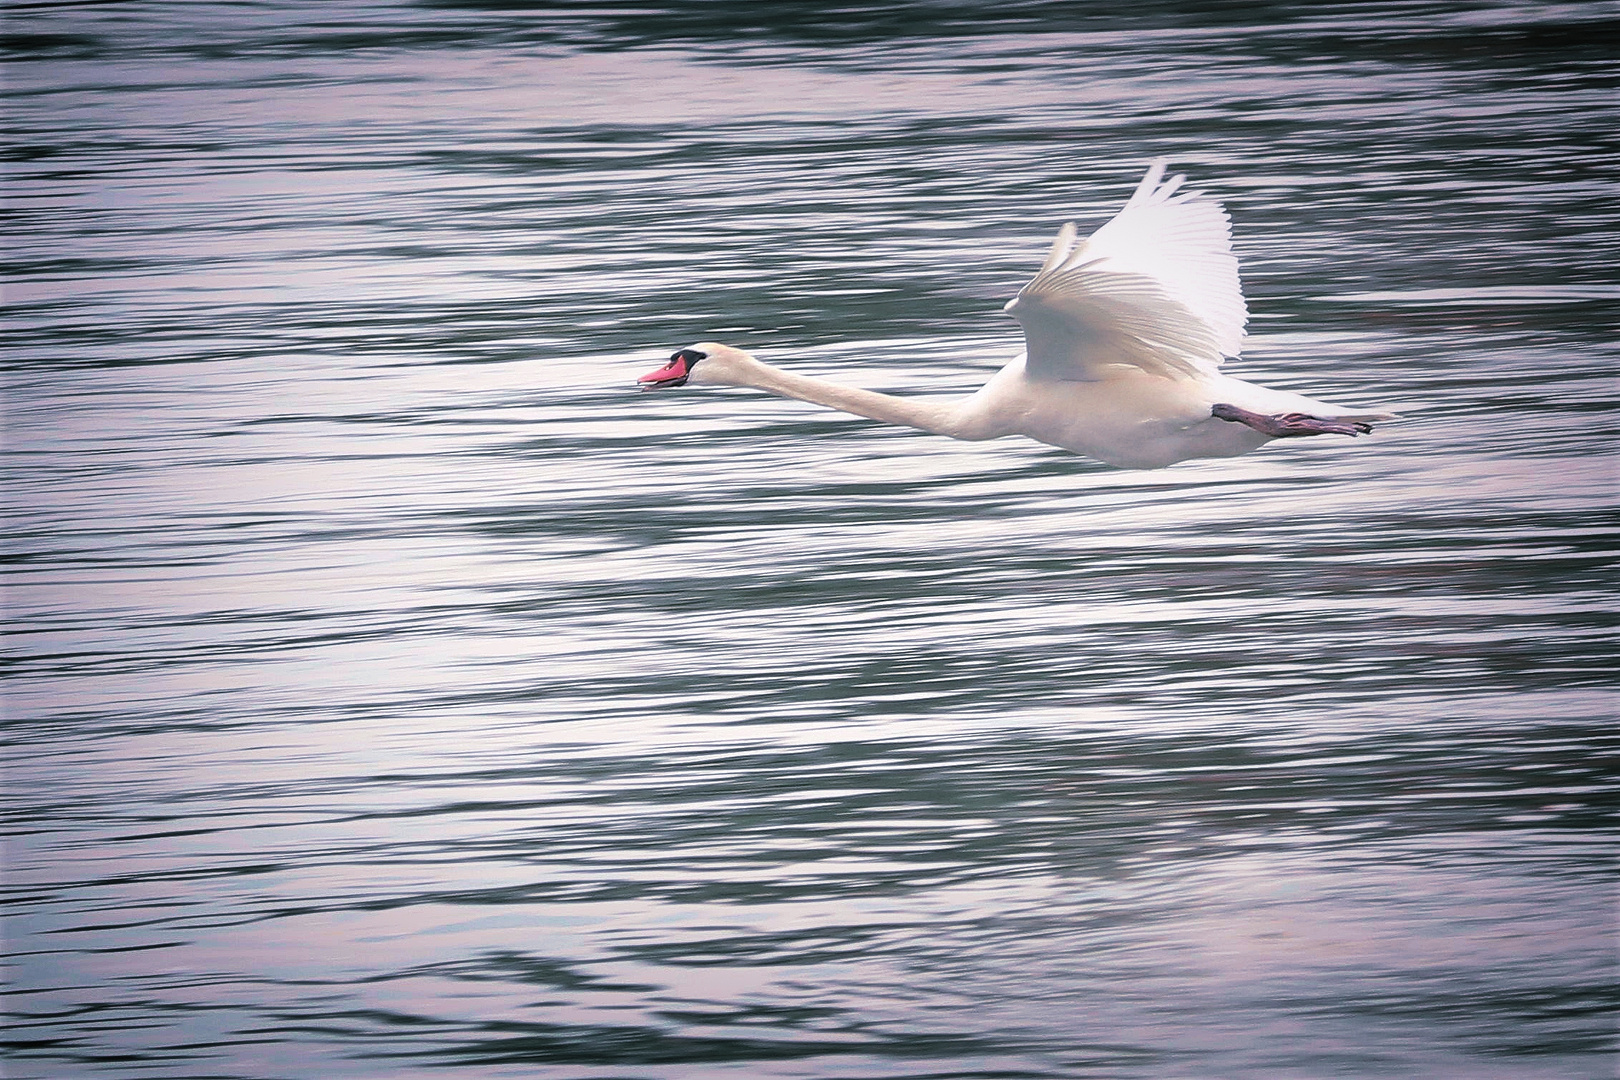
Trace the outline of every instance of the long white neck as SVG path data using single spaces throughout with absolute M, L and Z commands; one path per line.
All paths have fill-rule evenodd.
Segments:
M 739 378 L 735 384 L 756 388 L 787 397 L 847 412 L 873 420 L 903 425 L 946 436 L 961 437 L 957 420 L 958 407 L 954 404 L 940 404 L 920 399 L 901 398 L 787 372 L 755 360 L 747 366 L 746 381 Z

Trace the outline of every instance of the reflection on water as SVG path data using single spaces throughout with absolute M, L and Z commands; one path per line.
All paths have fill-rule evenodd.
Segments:
M 1598 4 L 1527 10 L 1391 3 L 1345 11 L 1168 4 L 1108 19 L 1053 3 L 820 10 L 721 4 L 523 11 L 485 4 L 276 5 L 38 7 L 7 17 L 5 410 L 7 651 L 4 866 L 8 1076 L 713 1076 L 1595 1076 L 1614 1054 L 1612 626 L 1616 324 L 1612 16 Z M 963 445 L 740 390 L 638 395 L 632 380 L 676 346 L 718 336 L 800 371 L 898 393 L 969 393 L 1017 347 L 1001 312 L 1065 218 L 1098 224 L 1161 153 L 1231 207 L 1255 318 L 1238 375 L 1406 414 L 1369 440 L 1320 440 L 1156 472 L 1117 471 L 1022 440 Z

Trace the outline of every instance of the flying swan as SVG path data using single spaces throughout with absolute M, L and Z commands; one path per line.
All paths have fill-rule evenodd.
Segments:
M 1239 354 L 1247 316 L 1226 213 L 1220 204 L 1196 192 L 1177 193 L 1185 177 L 1164 178 L 1165 160 L 1155 161 L 1121 211 L 1082 242 L 1073 223 L 1063 225 L 1040 271 L 1005 307 L 1022 326 L 1026 349 L 971 396 L 953 403 L 900 398 L 786 372 L 730 346 L 704 341 L 676 351 L 665 366 L 638 379 L 644 389 L 704 384 L 754 388 L 886 422 L 965 440 L 1021 435 L 1123 468 L 1161 468 L 1186 459 L 1229 457 L 1247 453 L 1275 438 L 1328 434 L 1361 435 L 1390 414 L 1352 410 L 1232 378 L 1219 370 L 1223 357 Z

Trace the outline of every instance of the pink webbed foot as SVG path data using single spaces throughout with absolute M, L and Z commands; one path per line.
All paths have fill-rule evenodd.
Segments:
M 1263 414 L 1223 403 L 1212 406 L 1211 415 L 1216 418 L 1243 424 L 1273 438 L 1298 437 L 1322 434 L 1340 434 L 1354 436 L 1371 432 L 1371 425 L 1361 421 L 1320 417 L 1303 413 Z

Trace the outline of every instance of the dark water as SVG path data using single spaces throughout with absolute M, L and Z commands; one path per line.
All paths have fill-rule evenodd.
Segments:
M 1118 15 L 1076 5 L 548 5 L 10 4 L 5 14 L 5 817 L 6 1075 L 18 1077 L 1592 1077 L 1614 1074 L 1616 985 L 1614 597 L 1620 186 L 1613 5 L 1135 5 Z M 1000 311 L 1065 218 L 1100 224 L 1159 153 L 1230 206 L 1255 319 L 1238 375 L 1408 417 L 1365 440 L 1313 439 L 1160 472 L 1118 472 L 1027 441 L 962 445 L 739 390 L 638 395 L 630 382 L 677 346 L 718 336 L 794 369 L 903 393 L 967 392 L 1018 347 Z

